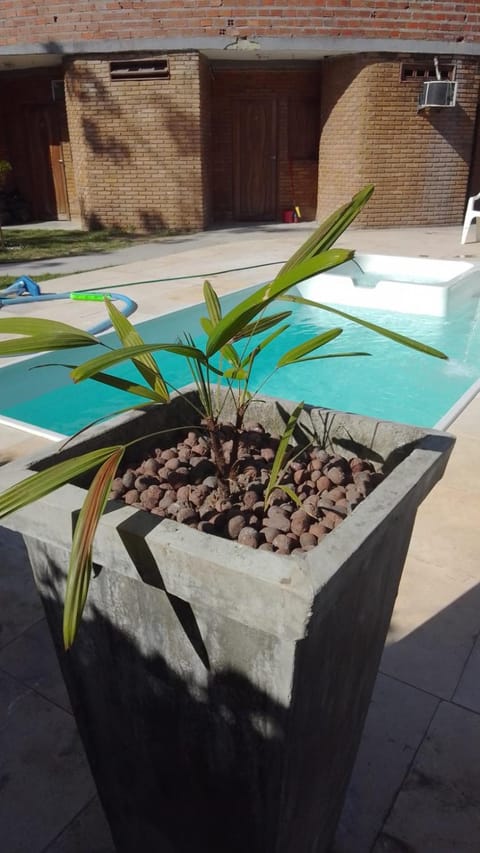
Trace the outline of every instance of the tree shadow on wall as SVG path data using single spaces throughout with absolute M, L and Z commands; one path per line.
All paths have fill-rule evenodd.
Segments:
M 149 172 L 152 186 L 161 186 L 162 173 L 168 179 L 169 193 L 168 205 L 175 208 L 177 222 L 192 219 L 192 182 L 195 177 L 192 161 L 192 129 L 198 133 L 198 118 L 193 129 L 191 113 L 163 87 L 161 91 L 161 99 L 157 89 L 149 102 L 143 93 L 141 80 L 129 83 L 138 87 L 136 105 L 129 100 L 130 108 L 122 106 L 114 94 L 114 83 L 111 89 L 94 69 L 85 66 L 75 69 L 74 76 L 67 76 L 66 83 L 71 97 L 82 105 L 87 112 L 81 116 L 82 133 L 90 154 L 100 159 L 102 171 L 113 181 L 114 204 L 132 209 L 132 186 L 149 184 Z M 165 228 L 169 216 L 165 212 L 166 202 L 159 189 L 163 209 L 139 208 L 134 200 L 137 217 L 146 233 Z M 158 116 L 152 136 L 144 129 L 138 118 L 146 103 L 150 109 L 158 109 Z M 84 211 L 91 227 L 103 227 L 102 218 L 98 211 Z M 173 144 L 174 151 L 165 165 L 162 159 L 162 149 L 165 138 Z M 176 189 L 175 198 L 172 197 L 172 163 L 177 163 L 174 179 Z M 120 227 L 120 221 L 109 218 L 108 227 Z M 148 172 L 144 164 L 149 164 Z

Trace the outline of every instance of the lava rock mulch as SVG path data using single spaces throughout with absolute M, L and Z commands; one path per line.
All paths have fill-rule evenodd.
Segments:
M 298 497 L 299 506 L 279 487 L 273 489 L 267 510 L 264 505 L 264 494 L 280 438 L 268 434 L 260 424 L 247 424 L 240 434 L 237 462 L 226 489 L 218 480 L 208 434 L 200 429 L 190 430 L 176 446 L 156 449 L 138 464 L 120 468 L 114 481 L 110 497 L 163 518 L 168 518 L 205 532 L 238 542 L 249 547 L 285 554 L 307 551 L 314 547 L 347 517 L 385 476 L 370 463 L 359 458 L 347 458 L 329 453 L 317 446 L 310 446 L 296 457 L 296 450 L 280 483 L 289 487 Z M 220 434 L 223 456 L 228 461 L 234 445 L 234 428 L 225 423 Z

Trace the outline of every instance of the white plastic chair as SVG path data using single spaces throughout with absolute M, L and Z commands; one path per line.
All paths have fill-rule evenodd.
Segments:
M 464 222 L 461 239 L 461 245 L 465 244 L 470 226 L 473 220 L 480 218 L 480 210 L 475 209 L 475 203 L 480 197 L 480 192 L 478 194 L 469 198 L 467 205 Z

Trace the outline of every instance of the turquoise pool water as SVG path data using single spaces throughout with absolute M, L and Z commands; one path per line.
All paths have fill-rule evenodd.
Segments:
M 417 316 L 367 309 L 354 309 L 355 314 L 430 344 L 448 354 L 450 361 L 444 362 L 404 348 L 365 329 L 316 309 L 304 307 L 295 307 L 287 340 L 278 339 L 267 351 L 270 355 L 256 371 L 252 388 L 262 384 L 262 392 L 315 404 L 423 426 L 434 426 L 480 375 L 480 307 L 478 297 L 468 299 L 458 313 L 447 318 Z M 1 369 L 0 413 L 4 416 L 67 435 L 74 433 L 95 419 L 127 407 L 130 402 L 138 403 L 139 399 L 91 381 L 74 387 L 64 367 L 44 367 L 37 369 L 39 365 L 64 363 L 74 365 L 95 353 L 92 348 L 39 357 Z M 371 353 L 371 357 L 323 360 L 285 368 L 270 377 L 272 366 L 282 351 L 309 336 L 337 325 L 343 327 L 344 333 L 323 349 L 324 353 L 360 350 Z M 199 344 L 204 340 L 198 321 L 203 311 L 197 306 L 139 324 L 138 329 L 146 341 L 174 341 L 182 330 L 189 329 Z M 157 358 L 166 377 L 178 387 L 191 381 L 189 370 L 179 357 L 161 353 Z M 126 365 L 117 371 L 121 375 L 139 378 L 134 368 Z M 228 308 L 234 297 L 226 299 Z

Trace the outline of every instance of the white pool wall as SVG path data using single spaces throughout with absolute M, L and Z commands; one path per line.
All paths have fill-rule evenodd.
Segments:
M 480 293 L 480 265 L 462 261 L 378 255 L 356 253 L 354 258 L 330 271 L 316 275 L 298 285 L 301 295 L 309 299 L 354 307 L 362 307 L 406 313 L 443 317 L 473 295 Z

